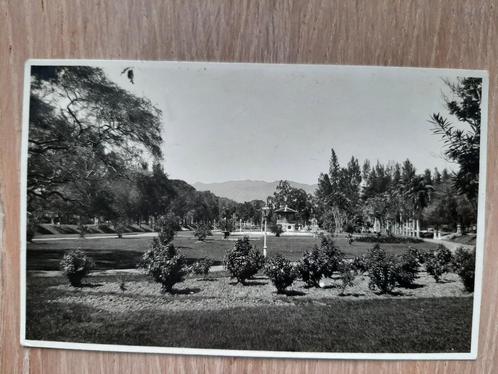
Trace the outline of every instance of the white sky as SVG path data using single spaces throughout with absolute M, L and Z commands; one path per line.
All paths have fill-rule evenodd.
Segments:
M 346 67 L 299 65 L 220 64 L 198 63 L 130 64 L 134 67 L 135 85 L 131 84 L 121 72 L 129 63 L 116 62 L 115 66 L 106 64 L 104 70 L 113 81 L 134 93 L 148 97 L 163 111 L 163 126 L 165 169 L 170 177 L 182 179 L 190 183 L 249 179 L 271 181 L 285 179 L 306 183 L 316 183 L 319 173 L 327 171 L 331 146 L 335 150 L 343 166 L 353 154 L 362 162 L 366 157 L 373 162 L 402 161 L 409 158 L 421 173 L 424 168 L 456 168 L 456 164 L 449 164 L 442 158 L 442 143 L 439 136 L 434 135 L 427 120 L 433 112 L 447 113 L 443 108 L 441 94 L 447 90 L 441 78 L 455 79 L 458 73 L 450 70 Z

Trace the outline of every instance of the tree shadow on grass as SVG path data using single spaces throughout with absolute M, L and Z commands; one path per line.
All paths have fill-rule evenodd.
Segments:
M 339 286 L 335 284 L 328 284 L 330 285 L 325 285 L 322 287 L 319 288 L 321 289 L 334 289 L 339 288 Z
M 363 293 L 339 293 L 338 296 L 340 297 L 344 297 L 348 296 L 357 297 L 365 296 L 365 294 Z
M 196 281 L 201 282 L 201 281 L 204 282 L 204 281 L 207 282 L 213 282 L 218 280 L 218 278 L 197 278 Z
M 95 288 L 103 286 L 103 284 L 99 283 L 83 283 L 79 286 L 74 288 L 77 288 L 75 289 L 88 288 Z
M 249 279 L 251 280 L 268 280 L 268 278 L 263 276 L 254 276 Z
M 307 294 L 301 291 L 293 290 L 284 290 L 283 292 L 278 295 L 293 296 L 304 296 Z
M 183 289 L 173 289 L 171 293 L 173 295 L 188 295 L 198 293 L 202 290 L 199 288 L 185 288 Z
M 231 282 L 228 284 L 233 285 L 237 285 L 239 284 L 244 286 L 258 286 L 267 285 L 268 283 L 269 282 L 264 282 L 250 281 L 246 281 L 246 282 L 242 284 L 243 283 L 235 282 Z
M 408 289 L 416 289 L 425 287 L 425 285 L 421 284 L 413 283 L 413 284 L 405 286 L 401 287 L 403 288 Z
M 192 249 L 192 247 L 188 246 L 181 245 L 177 246 L 177 249 L 181 250 L 188 249 Z

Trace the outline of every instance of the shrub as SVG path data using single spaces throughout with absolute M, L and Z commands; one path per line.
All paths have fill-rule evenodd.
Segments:
M 175 231 L 170 227 L 163 227 L 163 228 L 158 234 L 158 239 L 161 244 L 166 245 L 170 243 L 174 238 L 175 234 Z
M 124 231 L 125 233 L 126 227 L 124 221 L 120 220 L 116 220 L 113 225 L 114 226 L 114 230 L 118 237 L 118 238 L 122 238 Z
M 367 261 L 368 275 L 370 279 L 369 286 L 370 289 L 379 289 L 383 293 L 388 293 L 392 291 L 396 284 L 396 262 L 393 256 L 388 255 L 377 243 L 369 252 L 367 256 Z
M 234 224 L 232 219 L 225 219 L 220 222 L 220 228 L 223 232 L 227 233 L 228 231 L 228 233 L 227 237 L 234 229 Z
M 451 251 L 442 245 L 440 245 L 436 251 L 427 254 L 425 261 L 426 270 L 429 274 L 433 276 L 436 282 L 439 282 L 443 274 L 450 271 L 453 258 Z
M 194 236 L 200 241 L 204 241 L 205 240 L 207 236 L 212 236 L 212 234 L 208 226 L 204 225 L 200 225 L 200 226 L 196 228 L 194 232 Z
M 323 250 L 315 246 L 311 251 L 305 251 L 302 257 L 297 266 L 298 271 L 302 280 L 306 283 L 308 287 L 320 287 L 319 283 L 322 277 L 329 273 L 330 266 L 329 265 L 328 259 Z
M 396 266 L 396 270 L 395 274 L 396 280 L 399 286 L 406 288 L 412 286 L 417 276 L 419 266 L 418 255 L 418 251 L 410 248 L 399 257 Z
M 343 260 L 340 265 L 339 269 L 340 273 L 340 278 L 342 283 L 341 288 L 341 295 L 344 295 L 345 289 L 349 286 L 353 286 L 354 284 L 354 280 L 356 275 L 356 271 L 353 266 L 352 263 L 347 261 Z
M 355 226 L 350 223 L 344 225 L 343 231 L 349 234 L 353 234 L 355 231 Z
M 475 272 L 475 258 L 476 256 L 475 249 L 471 250 L 467 250 L 462 248 L 458 248 L 455 253 L 453 261 L 453 266 L 456 272 L 459 276 L 465 288 L 469 292 L 474 292 Z
M 361 274 L 365 273 L 368 269 L 367 263 L 367 259 L 365 255 L 360 255 L 362 256 L 355 256 L 351 264 L 353 269 L 356 273 L 357 274 Z
M 280 234 L 283 233 L 282 225 L 274 223 L 270 225 L 270 231 L 275 234 L 276 237 L 280 237 Z
M 420 243 L 424 241 L 418 238 L 410 237 L 387 236 L 383 236 L 379 234 L 380 235 L 373 235 L 363 236 L 355 238 L 356 241 L 361 242 L 378 243 L 383 243 L 406 244 L 413 243 L 411 244 Z
M 60 263 L 60 267 L 64 274 L 68 279 L 70 283 L 73 287 L 81 287 L 81 282 L 83 278 L 89 274 L 94 265 L 93 260 L 89 257 L 81 250 L 72 250 L 64 254 L 63 258 Z
M 78 227 L 80 237 L 82 238 L 86 238 L 85 237 L 88 232 L 88 229 L 86 225 L 80 224 Z
M 154 228 L 158 233 L 158 238 L 161 244 L 166 245 L 170 243 L 173 240 L 177 230 L 180 228 L 175 217 L 170 214 L 159 218 Z
M 195 262 L 192 266 L 191 269 L 194 274 L 199 275 L 207 276 L 210 268 L 214 263 L 213 259 L 206 258 Z
M 184 257 L 177 251 L 173 244 L 166 245 L 160 242 L 159 238 L 154 238 L 151 247 L 143 256 L 139 266 L 144 269 L 146 273 L 154 279 L 154 281 L 160 283 L 162 286 L 161 292 L 166 293 L 164 292 L 173 293 L 173 286 L 177 283 L 182 282 L 187 271 Z
M 267 260 L 265 267 L 264 272 L 268 277 L 276 288 L 278 293 L 284 293 L 286 288 L 292 285 L 298 274 L 295 268 L 291 263 L 291 262 L 280 255 L 278 255 Z
M 330 278 L 335 271 L 339 271 L 344 258 L 344 254 L 335 244 L 331 236 L 326 236 L 322 235 L 321 240 L 320 248 L 326 261 L 326 266 L 323 275 Z
M 245 281 L 255 275 L 264 265 L 264 258 L 260 251 L 253 248 L 247 236 L 241 239 L 238 239 L 233 248 L 227 250 L 224 260 L 226 270 L 230 273 L 233 278 L 236 278 L 239 283 L 245 284 Z

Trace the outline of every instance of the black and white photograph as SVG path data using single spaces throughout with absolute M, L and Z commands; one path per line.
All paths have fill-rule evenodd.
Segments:
M 487 71 L 360 66 L 93 60 L 29 60 L 25 68 L 21 201 L 21 340 L 24 346 L 112 351 L 233 356 L 350 359 L 476 359 L 483 262 L 488 80 Z

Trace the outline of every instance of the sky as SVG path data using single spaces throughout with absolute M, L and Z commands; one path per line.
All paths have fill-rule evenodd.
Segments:
M 452 70 L 348 67 L 316 65 L 223 64 L 207 63 L 159 63 L 151 64 L 118 62 L 105 65 L 104 70 L 110 79 L 131 92 L 148 98 L 162 111 L 164 166 L 169 178 L 182 179 L 189 183 L 202 182 L 207 183 L 249 179 L 271 181 L 283 179 L 312 184 L 316 183 L 320 173 L 327 172 L 331 147 L 335 150 L 341 164 L 345 165 L 352 155 L 362 162 L 367 158 L 372 162 L 402 161 L 409 158 L 420 173 L 426 168 L 449 168 L 454 170 L 458 167 L 443 158 L 443 145 L 440 136 L 433 134 L 429 118 L 435 111 L 447 116 L 442 99 L 443 93 L 450 94 L 442 79 L 455 80 L 459 73 Z M 135 83 L 131 84 L 121 72 L 128 65 L 134 69 Z

